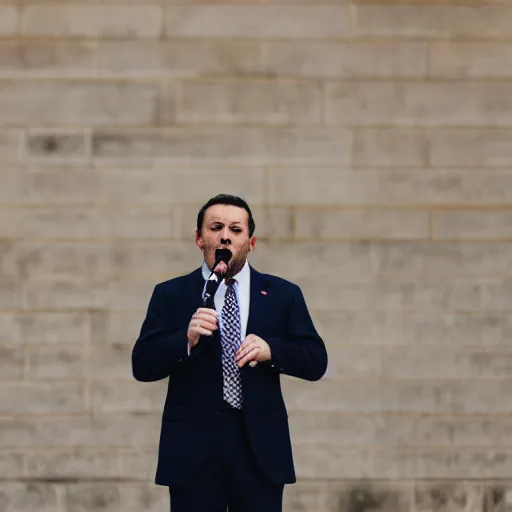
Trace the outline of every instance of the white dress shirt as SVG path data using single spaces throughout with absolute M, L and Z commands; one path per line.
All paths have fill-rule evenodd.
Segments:
M 241 329 L 241 341 L 245 340 L 249 313 L 250 293 L 250 268 L 247 260 L 244 266 L 238 274 L 232 277 L 237 281 L 234 285 L 240 311 Z M 222 321 L 222 309 L 224 305 L 225 295 L 227 290 L 227 286 L 224 280 L 222 280 L 217 290 L 214 298 L 215 306 L 218 317 L 218 325 L 221 329 Z M 211 273 L 205 262 L 203 262 L 202 269 L 202 273 L 205 280 L 205 288 L 206 282 Z

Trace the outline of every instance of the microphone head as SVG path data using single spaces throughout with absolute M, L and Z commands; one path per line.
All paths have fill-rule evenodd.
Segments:
M 231 258 L 232 257 L 232 253 L 229 249 L 225 248 L 221 248 L 216 250 L 215 255 L 216 266 L 218 263 L 223 262 L 227 264 Z

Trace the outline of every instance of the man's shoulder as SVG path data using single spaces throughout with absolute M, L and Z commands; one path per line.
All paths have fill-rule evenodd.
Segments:
M 165 292 L 173 291 L 179 289 L 190 286 L 190 284 L 199 280 L 200 277 L 202 279 L 201 267 L 191 272 L 186 274 L 174 277 L 156 284 L 155 289 Z
M 295 291 L 299 289 L 298 285 L 288 280 L 278 276 L 272 274 L 262 273 L 258 272 L 257 270 L 253 269 L 257 276 L 265 282 L 269 288 L 271 286 L 281 290 L 286 290 L 290 292 Z

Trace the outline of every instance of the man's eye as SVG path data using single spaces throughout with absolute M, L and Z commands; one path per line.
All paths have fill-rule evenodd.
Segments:
M 212 230 L 216 230 L 215 231 L 222 229 L 221 228 L 220 226 L 214 226 L 213 225 Z
M 239 228 L 232 228 L 232 231 L 235 232 L 240 233 L 242 230 Z

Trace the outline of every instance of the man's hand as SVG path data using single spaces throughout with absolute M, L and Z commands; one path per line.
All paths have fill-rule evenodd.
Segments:
M 217 313 L 215 310 L 208 308 L 198 308 L 192 317 L 189 324 L 187 334 L 188 342 L 191 348 L 195 347 L 199 341 L 201 335 L 211 336 L 218 327 L 217 320 Z
M 267 361 L 271 359 L 271 351 L 267 342 L 258 336 L 250 333 L 245 339 L 237 351 L 235 357 L 235 359 L 239 367 L 243 367 L 248 361 L 251 367 L 254 367 L 259 362 Z

